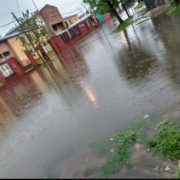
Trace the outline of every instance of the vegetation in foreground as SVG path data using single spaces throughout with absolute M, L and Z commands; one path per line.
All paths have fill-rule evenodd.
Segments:
M 111 174 L 116 173 L 121 170 L 121 168 L 125 166 L 125 164 L 128 168 L 132 165 L 131 164 L 128 160 L 129 155 L 131 150 L 130 149 L 134 143 L 142 137 L 143 137 L 144 132 L 145 128 L 144 124 L 139 122 L 135 122 L 131 128 L 130 126 L 130 129 L 120 133 L 113 138 L 115 143 L 114 144 L 114 148 L 111 150 L 113 150 L 109 156 L 108 157 L 106 162 L 102 168 L 101 169 L 99 175 L 105 177 Z
M 147 120 L 141 118 L 141 121 L 136 121 L 131 127 L 124 131 L 111 138 L 111 142 L 107 149 L 111 148 L 109 154 L 105 153 L 104 155 L 107 156 L 106 162 L 101 168 L 98 175 L 101 177 L 106 177 L 113 174 L 118 173 L 123 167 L 132 168 L 133 164 L 129 160 L 129 158 L 132 153 L 132 148 L 135 143 L 145 144 L 148 146 L 147 148 L 151 149 L 159 154 L 166 160 L 170 160 L 176 162 L 180 159 L 180 125 L 178 119 L 168 119 L 163 117 L 163 113 L 159 112 L 150 115 Z M 146 131 L 153 127 L 155 132 L 155 136 L 150 140 L 146 135 Z M 177 169 L 177 178 L 180 178 L 180 166 Z M 159 122 L 157 125 L 157 121 Z
M 175 3 L 175 2 L 171 4 L 166 13 L 168 15 L 174 15 L 180 13 L 180 5 Z
M 180 125 L 176 123 L 173 121 L 168 121 L 168 119 L 164 118 L 158 125 L 155 137 L 153 139 L 149 139 L 147 143 L 150 148 L 156 149 L 156 151 L 160 153 L 164 158 L 172 160 L 176 160 L 180 159 Z

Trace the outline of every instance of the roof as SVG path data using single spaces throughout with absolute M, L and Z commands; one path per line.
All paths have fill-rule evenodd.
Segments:
M 39 10 L 41 11 L 45 9 L 45 8 L 49 6 L 50 7 L 56 8 L 58 7 L 51 5 L 47 4 L 42 8 Z
M 74 23 L 70 25 L 68 29 L 69 29 L 75 26 L 79 23 L 85 20 L 91 16 L 91 14 L 87 15 L 80 19 Z
M 84 17 L 80 19 L 74 23 L 69 26 L 68 29 L 67 29 L 63 31 L 58 35 L 60 35 L 67 31 L 67 30 L 72 28 L 81 22 L 87 19 L 91 16 L 93 15 L 89 14 Z
M 64 15 L 63 19 L 67 19 L 78 15 L 76 14 L 73 15 L 65 16 Z
M 17 36 L 21 33 L 18 32 L 14 32 L 16 33 L 13 33 L 9 35 L 5 35 L 4 37 L 0 38 L 0 42 L 3 42 L 10 38 Z
M 17 31 L 17 27 L 13 27 L 5 34 L 6 35 L 4 36 L 9 35 Z

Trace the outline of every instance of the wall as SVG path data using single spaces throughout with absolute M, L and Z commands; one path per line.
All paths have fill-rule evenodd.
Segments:
M 30 64 L 30 62 L 25 53 L 24 54 L 25 49 L 22 45 L 21 42 L 18 37 L 14 37 L 7 40 L 7 41 L 10 47 L 15 55 L 15 56 L 18 60 L 22 66 L 26 66 L 26 65 Z
M 55 23 L 63 22 L 63 19 L 58 9 L 59 8 L 57 8 L 53 6 L 47 5 L 41 10 L 41 14 L 43 15 L 43 18 L 52 30 L 53 30 L 52 27 L 52 25 L 57 24 Z
M 64 20 L 68 25 L 69 26 L 79 20 L 79 17 L 77 15 L 67 18 L 64 19 Z
M 2 62 L 13 56 L 13 54 L 8 45 L 6 42 L 0 42 L 0 54 L 2 57 L 1 59 L 0 57 L 0 62 Z M 10 55 L 9 55 L 5 57 L 4 57 L 3 53 L 7 51 L 9 51 Z

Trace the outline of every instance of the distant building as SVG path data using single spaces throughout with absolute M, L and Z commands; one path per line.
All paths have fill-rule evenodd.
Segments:
M 64 22 L 66 26 L 67 27 L 68 27 L 79 20 L 80 19 L 78 15 L 76 14 L 74 15 L 64 17 Z
M 64 20 L 59 11 L 57 7 L 47 4 L 48 5 L 45 5 L 38 13 L 36 10 L 35 15 L 41 17 L 45 22 L 48 27 L 46 28 L 50 28 L 54 35 L 58 35 L 61 32 L 65 30 L 65 27 Z

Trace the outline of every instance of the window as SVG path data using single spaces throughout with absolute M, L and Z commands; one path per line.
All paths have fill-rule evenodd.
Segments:
M 14 73 L 8 64 L 6 63 L 7 64 L 0 65 L 0 70 L 4 76 L 6 78 L 12 75 L 13 73 L 14 75 Z
M 3 53 L 4 57 L 6 57 L 10 55 L 10 53 L 11 52 L 7 51 Z
M 56 24 L 54 25 L 52 25 L 53 30 L 56 31 L 57 31 L 57 27 Z

